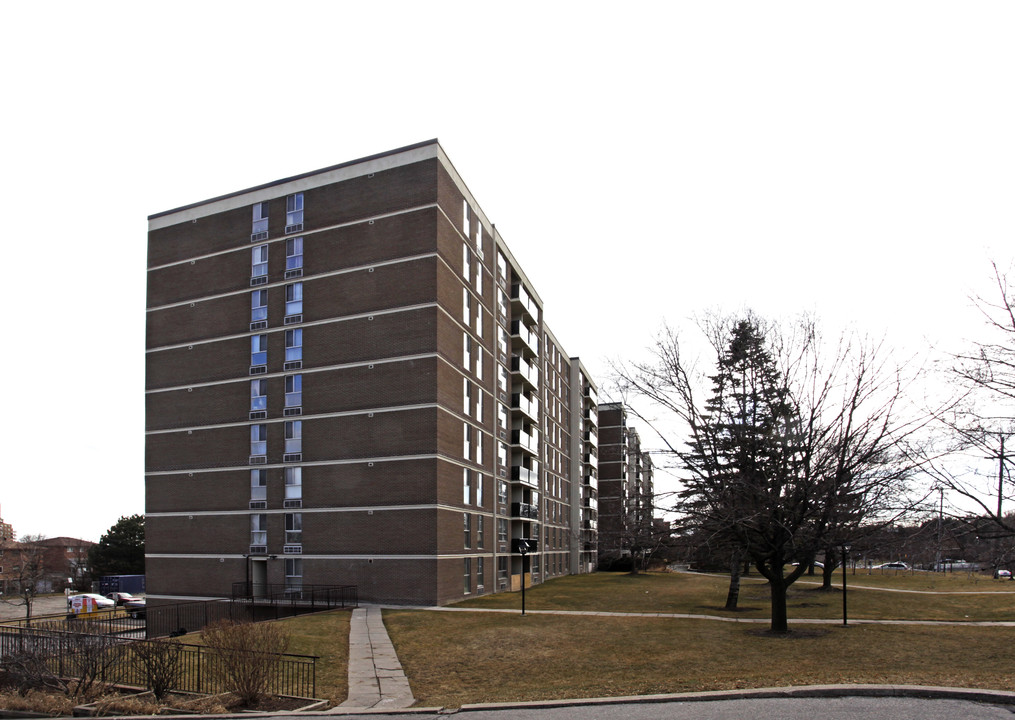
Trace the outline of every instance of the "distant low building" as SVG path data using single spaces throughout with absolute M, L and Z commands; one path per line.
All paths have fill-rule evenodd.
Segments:
M 0 543 L 0 585 L 5 593 L 18 592 L 27 584 L 34 586 L 36 593 L 59 592 L 66 588 L 85 589 L 90 579 L 87 561 L 89 548 L 95 544 L 90 541 L 67 537 L 59 537 L 23 542 L 8 540 Z

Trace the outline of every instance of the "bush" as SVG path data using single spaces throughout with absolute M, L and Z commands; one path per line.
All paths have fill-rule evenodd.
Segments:
M 183 647 L 175 640 L 159 639 L 133 643 L 131 647 L 134 654 L 144 669 L 147 689 L 151 690 L 157 700 L 161 701 L 177 684 L 180 674 L 180 654 Z
M 235 623 L 231 621 L 219 621 L 206 627 L 202 633 L 205 641 L 214 658 L 210 670 L 224 690 L 235 693 L 245 705 L 252 705 L 269 692 L 274 683 L 281 657 L 288 649 L 290 637 L 288 631 L 276 623 Z

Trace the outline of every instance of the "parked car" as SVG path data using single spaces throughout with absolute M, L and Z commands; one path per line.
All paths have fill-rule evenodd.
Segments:
M 146 619 L 146 601 L 142 598 L 134 598 L 124 603 L 124 610 L 127 612 L 128 616 L 134 619 Z
M 899 561 L 900 562 L 891 562 L 877 565 L 872 569 L 896 569 L 907 570 L 911 568 L 907 563 Z
M 94 593 L 85 593 L 71 596 L 67 600 L 67 609 L 70 610 L 73 608 L 74 600 L 77 598 L 85 599 L 86 598 L 92 599 L 97 607 L 101 609 L 112 608 L 116 606 L 115 601 Z
M 1000 579 L 1012 579 L 1012 572 L 1008 570 L 1002 569 L 998 569 L 996 577 Z
M 139 599 L 127 592 L 112 592 L 105 595 L 106 598 L 114 601 L 117 606 L 121 606 L 126 604 L 126 602 Z
M 824 563 L 819 561 L 813 561 L 815 562 L 811 563 L 815 568 L 824 568 Z M 798 566 L 801 564 L 797 562 L 792 562 L 792 566 Z

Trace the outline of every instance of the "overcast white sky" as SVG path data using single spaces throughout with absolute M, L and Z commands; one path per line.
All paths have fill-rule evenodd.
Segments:
M 528 273 L 559 339 L 605 381 L 606 358 L 643 352 L 664 319 L 681 328 L 704 309 L 750 307 L 767 316 L 813 311 L 833 330 L 849 324 L 909 351 L 932 343 L 953 347 L 982 332 L 967 296 L 989 290 L 991 258 L 1007 264 L 1013 256 L 1015 177 L 1015 5 L 1009 2 L 807 2 L 534 3 L 311 2 L 19 3 L 5 7 L 0 59 L 5 104 L 2 185 L 8 242 L 33 251 L 9 256 L 4 296 L 17 332 L 5 361 L 10 403 L 0 511 L 18 534 L 70 535 L 95 540 L 121 515 L 143 512 L 145 250 L 148 215 L 206 198 L 436 137 Z

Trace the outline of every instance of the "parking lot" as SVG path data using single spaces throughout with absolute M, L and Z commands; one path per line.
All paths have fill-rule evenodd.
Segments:
M 32 606 L 32 616 L 62 613 L 66 612 L 67 605 L 65 596 L 61 594 L 37 596 Z M 25 618 L 25 608 L 19 599 L 19 604 L 12 604 L 5 602 L 0 602 L 0 620 L 21 619 Z

